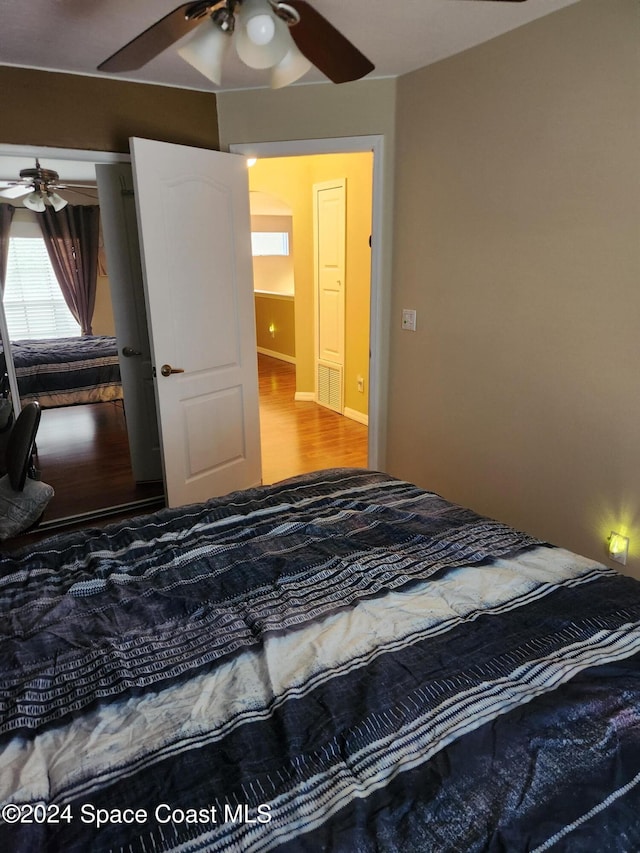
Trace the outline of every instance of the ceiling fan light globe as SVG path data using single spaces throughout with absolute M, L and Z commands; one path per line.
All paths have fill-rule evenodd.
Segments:
M 23 201 L 24 206 L 35 212 L 45 212 L 45 203 L 41 193 L 34 191 L 24 198 Z
M 272 68 L 283 59 L 289 48 L 290 37 L 286 23 L 277 16 L 267 0 L 244 0 L 241 7 L 235 29 L 234 40 L 237 53 L 242 62 L 251 68 L 260 69 Z
M 257 14 L 250 18 L 246 26 L 247 36 L 254 45 L 263 46 L 268 44 L 273 40 L 276 30 L 274 21 L 270 15 L 266 14 Z
M 178 49 L 178 54 L 201 74 L 219 86 L 222 81 L 222 68 L 225 56 L 231 40 L 230 35 L 209 19 L 197 28 L 192 36 L 183 46 Z
M 271 75 L 271 88 L 275 89 L 282 88 L 298 80 L 311 69 L 312 65 L 311 61 L 306 58 L 291 39 L 291 45 L 284 57 L 272 70 Z
M 54 209 L 57 212 L 65 207 L 68 203 L 68 201 L 55 192 L 48 192 L 47 195 L 47 200 L 51 205 Z

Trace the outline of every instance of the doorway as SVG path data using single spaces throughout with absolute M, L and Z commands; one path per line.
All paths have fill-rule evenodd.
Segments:
M 383 425 L 384 414 L 382 409 L 383 391 L 383 360 L 381 343 L 384 339 L 385 331 L 379 326 L 384 313 L 382 286 L 382 241 L 375 239 L 376 232 L 380 234 L 383 220 L 382 192 L 383 180 L 383 137 L 379 135 L 301 140 L 289 140 L 274 142 L 234 143 L 229 146 L 230 152 L 261 160 L 270 158 L 293 159 L 306 155 L 341 154 L 345 155 L 358 152 L 368 152 L 373 155 L 370 184 L 371 192 L 370 234 L 367 249 L 370 253 L 370 301 L 366 312 L 368 323 L 369 357 L 367 367 L 362 377 L 368 385 L 368 412 L 367 463 L 370 468 L 380 468 L 383 457 Z M 315 388 L 312 392 L 297 390 L 296 400 L 313 399 Z
M 314 189 L 320 184 L 339 182 L 343 186 L 346 198 L 346 245 L 345 312 L 346 326 L 344 359 L 344 399 L 339 408 L 346 418 L 364 426 L 368 449 L 362 464 L 376 465 L 377 428 L 374 418 L 371 439 L 367 436 L 371 410 L 375 411 L 377 387 L 369 383 L 374 374 L 370 369 L 372 293 L 378 274 L 374 266 L 371 238 L 375 210 L 373 194 L 375 159 L 372 143 L 359 141 L 358 150 L 340 150 L 280 157 L 270 153 L 267 157 L 258 156 L 257 162 L 249 170 L 250 197 L 276 199 L 282 211 L 286 211 L 293 217 L 292 238 L 293 271 L 291 293 L 256 294 L 256 316 L 259 353 L 293 361 L 297 372 L 294 392 L 296 404 L 304 402 L 315 408 L 315 403 L 322 403 L 321 377 L 317 368 L 320 332 L 317 286 Z M 286 334 L 280 340 L 287 311 L 295 325 L 295 348 L 293 360 L 285 344 L 293 336 Z M 264 260 L 260 261 L 258 271 L 254 260 L 254 275 L 257 289 L 265 289 Z M 274 278 L 276 288 L 285 280 L 283 259 L 273 259 L 274 268 L 280 272 Z M 270 469 L 267 443 L 263 450 L 263 467 L 267 476 Z M 285 303 L 289 299 L 295 302 L 295 310 Z M 266 302 L 272 306 L 268 315 L 264 307 Z M 360 425 L 358 441 L 363 432 Z M 339 148 L 349 148 L 344 142 Z

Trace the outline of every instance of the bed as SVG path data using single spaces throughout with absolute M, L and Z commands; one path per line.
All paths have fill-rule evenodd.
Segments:
M 640 844 L 640 583 L 380 472 L 334 469 L 93 530 L 63 535 L 0 557 L 1 660 L 0 849 L 10 851 L 262 851 L 357 853 L 427 851 L 638 851 Z
M 23 403 L 35 400 L 44 408 L 120 400 L 123 396 L 116 338 L 111 336 L 83 336 L 67 338 L 43 340 L 20 340 L 12 342 L 12 351 L 20 396 Z

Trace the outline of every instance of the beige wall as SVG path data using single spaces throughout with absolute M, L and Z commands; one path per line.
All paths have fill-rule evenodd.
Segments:
M 375 325 L 375 338 L 381 370 L 379 385 L 380 416 L 376 450 L 380 467 L 384 467 L 384 454 L 386 446 L 386 403 L 388 351 L 389 344 L 393 214 L 393 169 L 394 161 L 396 80 L 384 79 L 337 85 L 331 84 L 304 85 L 277 90 L 258 90 L 222 93 L 217 96 L 220 142 L 221 150 L 227 150 L 231 144 L 240 143 L 327 139 L 375 135 L 383 137 L 382 176 L 378 189 L 382 211 L 381 233 L 373 236 L 381 248 L 381 293 L 373 321 Z M 296 312 L 310 310 L 298 298 L 298 272 L 296 268 Z M 296 357 L 301 359 L 301 341 L 296 340 Z
M 402 78 L 398 85 L 397 168 L 388 447 L 389 469 L 460 502 L 596 559 L 604 559 L 605 538 L 612 528 L 631 534 L 631 559 L 626 570 L 640 577 L 640 384 L 639 380 L 640 332 L 639 5 L 636 0 L 585 0 L 460 55 Z M 418 332 L 398 329 L 401 307 L 417 309 Z
M 369 152 L 348 154 L 332 154 L 260 159 L 249 171 L 250 190 L 276 197 L 291 209 L 293 225 L 292 245 L 295 287 L 296 389 L 302 393 L 313 393 L 315 387 L 314 354 L 314 279 L 313 202 L 313 185 L 324 181 L 346 178 L 346 302 L 345 407 L 365 416 L 368 412 L 367 393 L 357 391 L 357 376 L 368 378 L 369 339 L 369 300 L 371 273 L 371 261 L 368 240 L 371 232 L 372 156 Z

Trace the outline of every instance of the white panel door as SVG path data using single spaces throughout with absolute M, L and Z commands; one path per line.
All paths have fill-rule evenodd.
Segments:
M 338 365 L 344 365 L 345 311 L 345 274 L 346 190 L 344 180 L 314 184 L 315 235 L 317 290 L 317 327 L 318 343 L 317 356 L 320 361 L 331 362 Z
M 159 481 L 163 476 L 150 351 L 140 257 L 131 165 L 123 164 L 96 164 L 96 170 L 102 226 L 121 373 L 132 471 L 136 482 Z
M 250 233 L 249 196 L 245 157 L 134 138 L 130 140 L 152 355 L 156 373 L 155 384 L 168 505 L 179 506 L 261 483 L 261 473 L 257 364 Z

